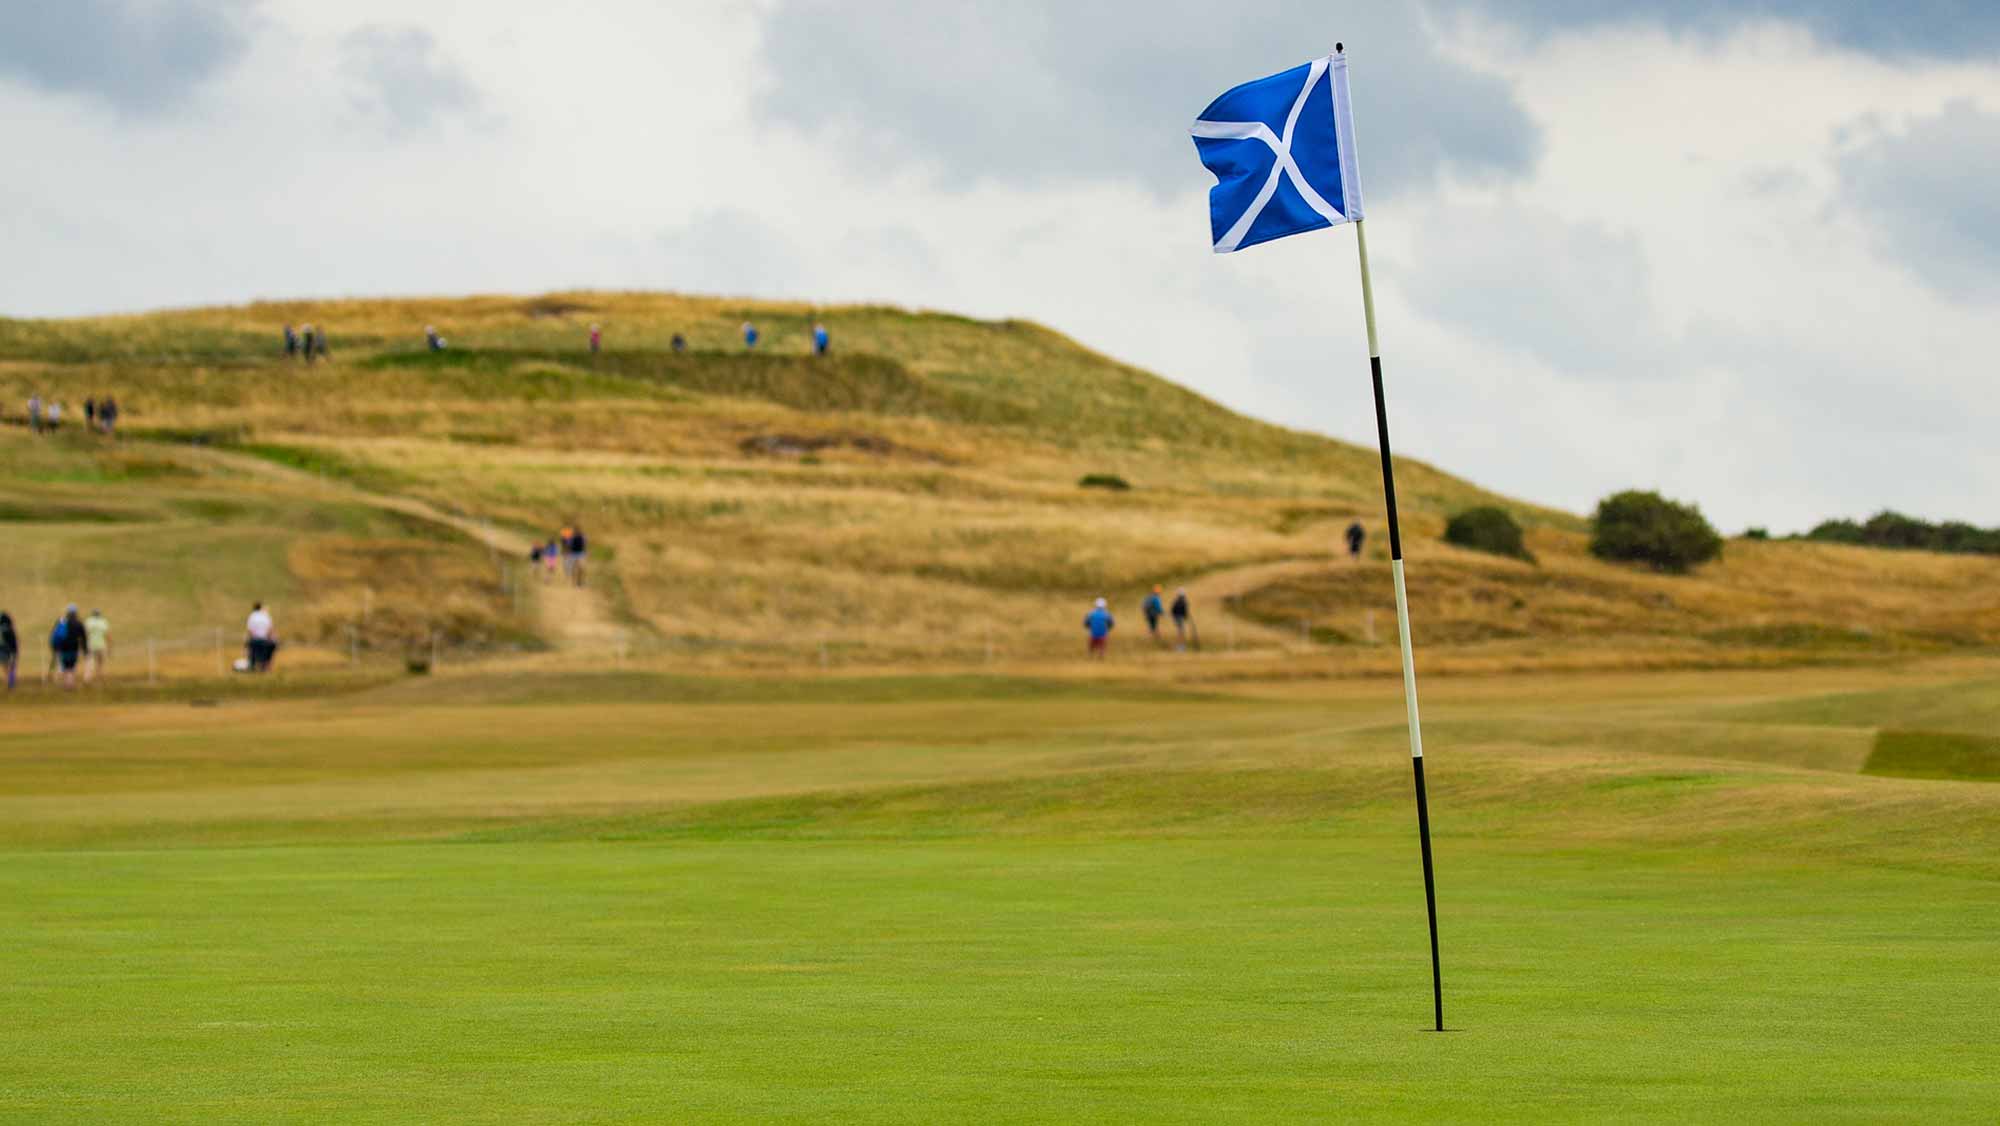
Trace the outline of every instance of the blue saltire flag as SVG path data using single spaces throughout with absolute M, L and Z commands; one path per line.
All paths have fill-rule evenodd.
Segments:
M 1288 236 L 1363 218 L 1344 55 L 1336 53 L 1275 75 L 1240 85 L 1219 96 L 1200 114 L 1190 130 L 1201 161 L 1218 179 L 1209 196 L 1214 249 L 1219 254 Z

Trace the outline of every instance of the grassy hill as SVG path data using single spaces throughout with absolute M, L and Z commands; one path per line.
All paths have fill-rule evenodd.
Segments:
M 282 602 L 293 638 L 347 651 L 390 652 L 440 644 L 468 652 L 614 645 L 619 655 L 735 665 L 1053 658 L 1071 655 L 1082 606 L 1102 594 L 1135 630 L 1138 600 L 1152 583 L 1192 588 L 1211 649 L 1309 656 L 1334 670 L 1383 668 L 1389 602 L 1382 550 L 1378 467 L 1374 451 L 1252 420 L 1037 326 L 876 307 L 825 308 L 652 294 L 566 293 L 539 297 L 274 303 L 66 321 L 0 321 L 0 402 L 16 422 L 30 393 L 64 399 L 74 420 L 86 395 L 117 395 L 125 434 L 116 445 L 71 429 L 53 441 L 1 427 L 0 516 L 26 545 L 0 599 L 43 617 L 69 600 L 115 603 L 126 626 L 188 640 L 235 620 L 252 596 Z M 1594 662 L 1705 664 L 1986 646 L 2000 636 L 1999 564 L 1821 545 L 1741 544 L 1693 579 L 1668 579 L 1602 563 L 1584 554 L 1580 518 L 1495 495 L 1419 462 L 1399 464 L 1418 635 L 1446 665 Z M 1445 517 L 1474 503 L 1501 503 L 1530 527 L 1539 568 L 1463 553 L 1437 542 Z M 592 534 L 598 589 L 585 602 L 525 577 L 525 544 L 574 519 Z M 310 365 L 279 356 L 280 325 L 318 324 L 331 336 L 332 358 Z M 1338 531 L 1355 518 L 1377 534 L 1362 567 L 1331 566 Z M 832 328 L 833 354 L 810 356 L 806 333 L 816 319 Z M 759 324 L 764 343 L 748 354 L 737 336 L 745 319 Z M 423 349 L 426 324 L 452 341 L 441 355 Z M 1118 477 L 1130 490 L 1081 488 L 1085 476 Z M 586 351 L 588 325 L 604 327 L 606 351 Z

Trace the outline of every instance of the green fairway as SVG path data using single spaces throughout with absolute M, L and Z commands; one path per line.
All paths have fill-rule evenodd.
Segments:
M 1019 681 L 698 682 L 628 675 L 545 683 L 538 703 L 493 706 L 519 686 L 478 676 L 323 699 L 116 705 L 80 726 L 77 701 L 34 701 L 0 714 L 0 1115 L 17 1120 L 692 1121 L 1902 1120 L 1987 1121 L 2000 1098 L 1993 1014 L 2000 1005 L 2000 786 L 1862 776 L 1872 726 L 1958 713 L 1974 731 L 1993 680 L 1952 670 L 1441 681 L 1433 692 L 1435 808 L 1449 1034 L 1432 1034 L 1421 892 L 1394 686 L 1370 682 L 1188 696 L 1146 686 Z

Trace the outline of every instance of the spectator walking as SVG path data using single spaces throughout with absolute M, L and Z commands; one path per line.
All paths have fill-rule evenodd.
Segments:
M 814 356 L 823 356 L 828 352 L 830 345 L 830 335 L 823 323 L 814 323 L 812 330 L 812 344 Z
M 1155 643 L 1160 642 L 1159 625 L 1166 609 L 1162 598 L 1162 586 L 1155 584 L 1144 602 L 1142 608 L 1150 636 Z
M 316 335 L 314 326 L 306 323 L 301 330 L 301 348 L 303 357 L 307 364 L 311 364 L 314 358 L 316 346 Z
M 1355 521 L 1346 529 L 1345 536 L 1350 558 L 1355 561 L 1359 562 L 1366 536 L 1365 530 L 1359 521 Z
M 30 394 L 27 405 L 29 424 L 32 432 L 36 434 L 42 433 L 44 416 L 43 403 L 38 394 Z
M 591 324 L 589 332 L 589 351 L 594 355 L 599 353 L 601 349 L 601 330 L 597 324 Z
M 1178 588 L 1176 596 L 1170 609 L 1177 635 L 1177 650 L 1185 648 L 1191 623 L 1191 612 L 1188 598 L 1184 588 Z
M 272 617 L 261 602 L 256 602 L 246 621 L 246 658 L 249 672 L 267 672 L 278 645 Z
M 570 549 L 571 540 L 575 529 L 566 523 L 559 531 L 555 542 L 560 555 L 562 576 L 567 581 L 573 581 L 575 561 Z
M 18 669 L 19 649 L 19 640 L 11 615 L 0 609 L 0 667 L 4 667 L 7 691 L 11 693 L 15 689 Z
M 543 559 L 544 567 L 544 582 L 551 582 L 555 580 L 560 563 L 562 552 L 562 546 L 557 538 L 552 537 L 544 547 Z
M 115 429 L 120 412 L 116 399 L 108 395 L 99 407 L 99 418 L 102 430 L 108 436 L 115 436 Z
M 50 636 L 51 671 L 59 669 L 63 686 L 68 690 L 76 687 L 76 669 L 87 644 L 84 627 L 75 605 L 71 604 L 52 629 Z
M 101 610 L 94 608 L 89 617 L 84 619 L 82 625 L 85 636 L 85 645 L 83 679 L 86 684 L 103 678 L 110 650 L 110 625 Z
M 1108 639 L 1115 626 L 1115 621 L 1104 598 L 1100 597 L 1095 600 L 1093 608 L 1084 618 L 1083 623 L 1088 635 L 1087 655 L 1099 660 L 1105 659 L 1108 649 Z
M 683 334 L 677 332 L 671 337 L 670 346 L 671 350 L 675 353 L 685 353 L 687 345 L 686 339 Z
M 425 330 L 426 343 L 429 351 L 434 352 L 446 351 L 447 343 L 434 326 L 427 326 Z
M 325 326 L 319 326 L 316 331 L 316 350 L 319 357 L 324 358 L 330 358 L 330 335 Z
M 61 422 L 62 406 L 59 401 L 50 401 L 45 408 L 46 426 L 48 431 L 53 432 L 59 430 Z
M 758 342 L 759 334 L 757 327 L 751 322 L 747 321 L 742 324 L 742 333 L 746 349 L 754 349 Z
M 299 346 L 299 338 L 297 332 L 292 324 L 286 323 L 283 330 L 284 352 L 288 359 L 296 357 Z
M 579 526 L 572 529 L 567 545 L 568 554 L 572 562 L 572 578 L 575 586 L 582 589 L 586 584 L 587 541 L 583 531 Z
M 97 403 L 94 397 L 87 397 L 84 406 L 86 421 L 86 429 L 95 431 L 97 420 Z

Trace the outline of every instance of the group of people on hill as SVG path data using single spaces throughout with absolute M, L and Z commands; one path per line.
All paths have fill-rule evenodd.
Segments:
M 49 656 L 41 677 L 44 683 L 56 680 L 66 690 L 107 680 L 112 647 L 110 622 L 101 609 L 94 609 L 85 617 L 75 603 L 69 604 L 51 626 L 47 639 Z M 246 623 L 245 656 L 236 666 L 239 671 L 267 672 L 279 645 L 271 613 L 259 602 L 254 604 Z M 16 623 L 9 612 L 0 609 L 0 670 L 4 670 L 6 691 L 11 692 L 17 688 L 20 662 L 24 649 Z
M 827 354 L 830 349 L 831 338 L 830 332 L 824 324 L 816 321 L 812 325 L 809 331 L 809 340 L 812 354 L 818 356 Z M 761 338 L 760 330 L 754 322 L 745 321 L 741 329 L 745 350 L 755 350 Z
M 580 588 L 586 585 L 587 538 L 580 526 L 572 522 L 562 528 L 545 543 L 537 543 L 531 547 L 529 555 L 531 565 L 541 574 L 543 583 L 554 582 L 559 570 L 565 580 Z
M 1162 619 L 1170 616 L 1175 632 L 1174 649 L 1178 651 L 1184 650 L 1191 641 L 1199 645 L 1187 592 L 1179 587 L 1170 606 L 1163 600 L 1163 586 L 1156 584 L 1142 602 L 1142 612 L 1145 618 L 1150 639 L 1158 646 L 1167 643 L 1161 632 Z M 1087 653 L 1091 658 L 1103 660 L 1108 652 L 1108 643 L 1116 623 L 1105 598 L 1098 597 L 1082 622 L 1088 638 Z
M 80 673 L 83 684 L 89 684 L 104 677 L 110 652 L 110 623 L 101 610 L 93 609 L 88 616 L 80 616 L 78 605 L 70 604 L 54 623 L 48 636 L 49 658 L 42 675 L 43 682 L 58 676 L 64 688 L 73 690 L 78 686 Z M 10 614 L 0 609 L 0 667 L 4 667 L 6 689 L 10 692 L 16 688 L 22 646 L 16 625 Z
M 327 331 L 322 327 L 305 324 L 296 329 L 290 324 L 285 324 L 283 331 L 284 354 L 289 359 L 301 356 L 308 365 L 318 358 L 330 358 L 330 346 Z
M 26 414 L 29 427 L 36 434 L 52 433 L 60 430 L 65 412 L 63 404 L 58 400 L 44 398 L 37 393 L 31 394 L 27 402 Z M 90 396 L 85 399 L 83 409 L 86 431 L 114 436 L 121 409 L 114 398 Z

